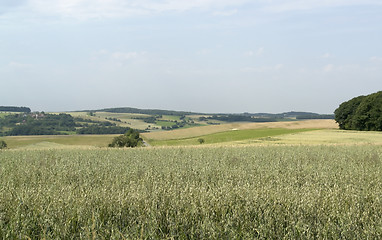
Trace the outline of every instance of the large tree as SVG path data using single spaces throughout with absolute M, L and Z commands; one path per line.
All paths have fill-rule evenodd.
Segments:
M 335 119 L 339 125 L 340 129 L 351 130 L 376 131 L 382 131 L 382 91 L 365 96 L 356 97 L 348 101 L 341 104 L 335 111 Z

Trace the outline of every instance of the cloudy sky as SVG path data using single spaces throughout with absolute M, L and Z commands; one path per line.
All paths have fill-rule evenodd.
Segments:
M 206 112 L 262 112 L 309 111 L 321 113 L 332 113 L 340 103 L 356 96 L 369 94 L 382 89 L 382 0 L 0 0 L 0 105 L 27 106 L 39 111 L 62 111 L 122 106 Z

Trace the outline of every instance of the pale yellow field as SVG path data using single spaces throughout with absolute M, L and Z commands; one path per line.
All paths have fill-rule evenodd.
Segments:
M 256 145 L 261 144 L 272 145 L 276 144 L 289 145 L 382 145 L 382 132 L 362 131 L 355 131 L 332 129 L 324 129 L 320 130 L 316 130 L 292 134 L 280 135 L 280 136 L 258 139 L 243 141 L 232 142 L 229 144 L 243 144 Z
M 299 129 L 338 129 L 337 123 L 333 120 L 307 120 L 305 121 L 276 122 L 258 123 L 233 123 L 227 124 L 215 125 L 196 127 L 185 129 L 180 129 L 169 131 L 143 133 L 142 136 L 147 139 L 154 140 L 165 140 L 187 138 L 201 136 L 221 132 L 238 129 L 237 130 L 255 129 L 266 128 L 276 128 Z
M 11 136 L 1 137 L 0 140 L 4 140 L 7 144 L 9 149 L 22 148 L 52 148 L 79 147 L 107 147 L 110 142 L 118 135 L 109 134 L 107 135 L 51 135 L 29 136 Z

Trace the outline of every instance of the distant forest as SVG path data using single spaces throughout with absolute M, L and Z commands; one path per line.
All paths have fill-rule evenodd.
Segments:
M 309 112 L 289 112 L 273 114 L 271 113 L 253 113 L 231 114 L 215 114 L 201 113 L 181 111 L 166 110 L 150 109 L 142 109 L 126 107 L 121 108 L 109 108 L 97 110 L 85 110 L 91 112 L 100 112 L 123 113 L 134 113 L 152 115 L 172 115 L 176 116 L 197 115 L 212 115 L 212 119 L 226 121 L 230 122 L 233 121 L 243 121 L 262 122 L 277 121 L 277 119 L 292 118 L 301 119 L 299 120 L 308 119 L 334 119 L 334 114 L 321 114 Z M 250 117 L 254 117 L 258 120 L 251 120 Z M 215 119 L 220 118 L 222 119 Z
M 155 109 L 142 109 L 126 107 L 122 107 L 124 108 L 109 108 L 97 110 L 94 112 L 102 112 L 121 113 L 136 113 L 140 114 L 157 115 L 168 115 L 181 116 L 186 115 L 201 114 L 199 113 L 190 112 L 182 111 L 163 110 Z M 93 112 L 95 111 L 88 110 L 86 111 Z
M 75 118 L 68 114 L 63 113 L 59 114 L 31 113 L 24 113 L 20 114 L 10 114 L 0 118 L 0 136 L 34 135 L 57 135 L 80 134 L 123 134 L 131 128 L 125 127 L 120 127 L 113 123 L 106 121 L 94 121 L 87 119 Z
M 22 107 L 6 106 L 0 106 L 0 112 L 21 112 L 30 113 L 31 111 L 31 109 L 27 107 Z

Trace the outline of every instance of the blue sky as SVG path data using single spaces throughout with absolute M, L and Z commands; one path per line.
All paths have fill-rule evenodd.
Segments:
M 0 5 L 0 80 L 1 86 L 0 105 L 30 106 L 32 110 L 62 111 L 122 106 L 206 112 L 262 112 L 309 111 L 321 113 L 332 113 L 340 103 L 356 96 L 368 94 L 382 90 L 382 1 L 376 0 L 164 0 L 1 0 Z

